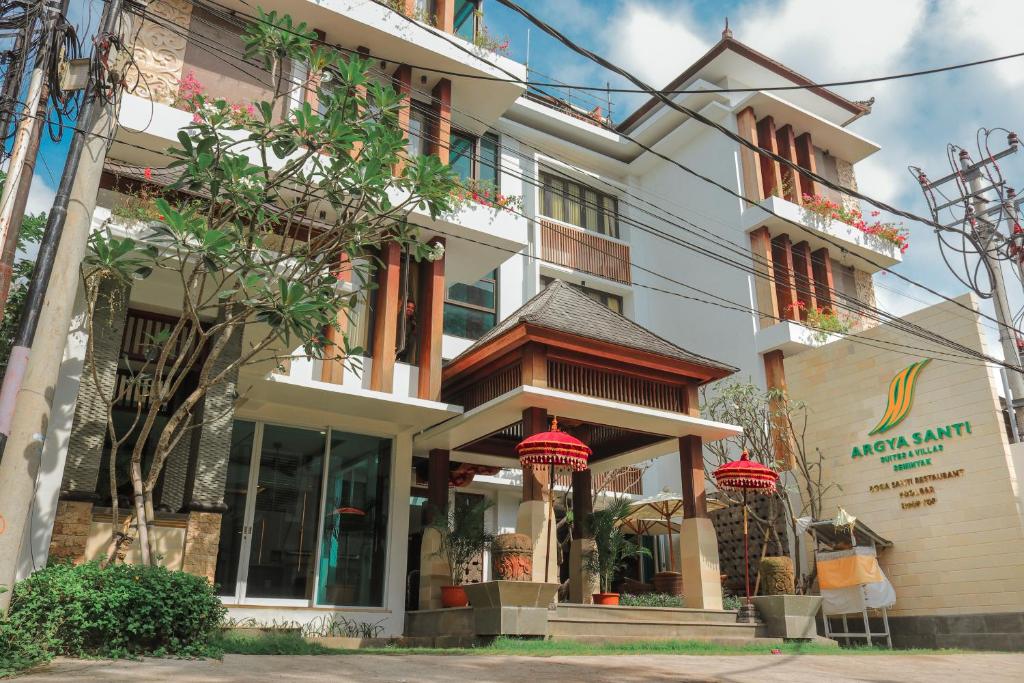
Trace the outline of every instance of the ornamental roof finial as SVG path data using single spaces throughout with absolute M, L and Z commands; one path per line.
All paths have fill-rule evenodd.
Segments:
M 722 35 L 722 39 L 732 38 L 733 35 L 731 30 L 729 27 L 729 22 L 728 17 L 725 17 L 725 25 L 721 35 Z

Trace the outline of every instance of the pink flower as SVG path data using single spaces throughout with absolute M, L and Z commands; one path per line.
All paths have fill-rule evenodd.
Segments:
M 147 181 L 152 179 L 152 170 L 149 166 L 144 169 L 144 177 Z

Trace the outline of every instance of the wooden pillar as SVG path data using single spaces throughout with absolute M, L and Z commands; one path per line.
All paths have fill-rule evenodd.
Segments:
M 449 33 L 454 33 L 454 8 L 457 0 L 436 0 L 435 9 L 436 28 Z
M 319 108 L 319 95 L 318 90 L 321 83 L 321 74 L 308 69 L 307 64 L 307 76 L 305 86 L 304 99 L 310 106 L 314 113 L 318 112 Z M 326 40 L 326 33 L 318 29 L 313 29 L 317 40 L 322 41 Z
M 546 348 L 536 343 L 529 343 L 524 347 L 521 367 L 522 371 L 522 385 L 527 386 L 535 386 L 544 387 L 548 386 L 547 377 L 547 369 Z
M 798 299 L 805 305 L 805 312 L 800 318 L 806 319 L 806 311 L 814 311 L 817 307 L 811 249 L 807 241 L 803 241 L 793 245 L 792 250 L 796 289 Z
M 815 292 L 817 303 L 822 309 L 832 311 L 834 303 L 833 299 L 834 283 L 830 256 L 827 248 L 821 248 L 812 253 L 812 266 Z
M 429 451 L 428 468 L 428 475 L 427 516 L 429 522 L 435 511 L 441 511 L 447 509 L 450 475 L 450 451 L 443 449 L 434 449 Z
M 549 481 L 549 466 L 536 466 L 529 468 L 524 468 L 522 483 L 522 501 L 544 501 Z M 544 408 L 529 408 L 523 411 L 523 438 L 549 430 L 548 414 Z
M 582 471 L 572 472 L 573 502 L 573 538 L 591 538 L 588 520 L 593 511 L 592 490 L 592 473 L 590 468 Z
M 436 261 L 420 263 L 420 290 L 418 366 L 418 398 L 436 401 L 440 398 L 442 366 L 442 356 L 443 318 L 445 295 L 445 256 Z M 429 243 L 444 245 L 445 241 L 443 237 L 434 237 Z
M 784 355 L 782 351 L 777 350 L 763 354 L 763 360 L 765 368 L 766 384 L 768 388 L 778 390 L 783 395 L 770 401 L 769 405 L 771 414 L 770 418 L 774 455 L 777 462 L 783 469 L 788 470 L 795 466 L 795 446 L 787 418 L 783 413 L 786 401 L 785 396 L 787 391 L 784 364 Z
M 335 324 L 328 327 L 325 335 L 330 345 L 324 350 L 320 381 L 339 384 L 343 383 L 344 365 L 344 337 L 348 329 L 348 308 L 342 308 L 336 315 Z M 339 285 L 352 282 L 352 267 L 347 253 L 343 253 L 339 261 L 339 267 L 336 274 Z
M 795 142 L 796 146 L 796 156 L 798 164 L 803 168 L 816 174 L 816 166 L 814 148 L 810 133 L 805 133 L 796 138 Z M 801 193 L 813 197 L 819 193 L 816 181 L 802 172 L 799 177 Z
M 398 112 L 399 126 L 408 139 L 412 101 L 412 70 L 411 66 L 403 64 L 396 69 L 393 76 L 394 87 L 401 97 L 402 105 Z M 394 174 L 398 176 L 402 175 L 405 165 L 405 160 L 401 158 L 394 166 Z
M 740 149 L 741 173 L 744 196 L 752 202 L 756 203 L 764 198 L 763 193 L 759 155 L 742 145 Z M 751 143 L 757 144 L 757 127 L 755 114 L 751 106 L 737 113 L 737 124 L 738 134 Z
M 756 305 L 760 315 L 760 324 L 762 328 L 775 324 L 780 317 L 779 313 L 775 278 L 776 276 L 773 258 L 773 252 L 770 233 L 767 227 L 762 227 L 750 232 L 751 248 L 754 268 L 757 273 L 755 281 Z
M 776 131 L 776 140 L 779 155 L 791 162 L 797 164 L 795 133 L 791 125 L 787 124 Z M 802 199 L 795 171 L 790 167 L 780 164 L 785 198 L 793 203 L 802 204 Z
M 376 293 L 372 348 L 373 354 L 370 379 L 370 390 L 390 393 L 393 389 L 393 378 L 396 355 L 397 327 L 399 316 L 399 288 L 401 265 L 401 248 L 397 242 L 392 241 L 384 244 L 381 251 L 377 274 L 378 288 Z
M 451 114 L 451 80 L 442 77 L 433 89 L 432 94 L 435 104 L 436 120 L 431 124 L 433 141 L 432 145 L 435 153 L 442 163 L 448 164 L 450 160 Z
M 793 262 L 792 244 L 788 235 L 783 234 L 775 237 L 771 240 L 777 299 L 779 317 L 783 319 L 800 320 Z
M 760 166 L 762 177 L 763 196 L 768 197 L 773 195 L 783 197 L 782 177 L 780 163 L 766 155 L 761 155 L 760 160 Z M 772 153 L 779 154 L 774 118 L 770 116 L 766 116 L 757 123 L 756 129 L 758 138 L 758 145 Z
M 683 502 L 683 519 L 708 518 L 705 484 L 704 465 L 702 446 L 702 439 L 698 436 L 685 436 L 679 438 L 680 462 Z

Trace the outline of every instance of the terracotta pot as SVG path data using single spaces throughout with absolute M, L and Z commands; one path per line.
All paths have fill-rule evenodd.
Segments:
M 462 585 L 441 586 L 442 598 L 442 605 L 444 608 L 465 607 L 468 605 L 468 598 Z
M 594 593 L 592 597 L 595 605 L 619 605 L 619 593 Z

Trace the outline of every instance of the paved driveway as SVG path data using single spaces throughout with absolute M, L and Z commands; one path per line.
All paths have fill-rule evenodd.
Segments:
M 866 681 L 898 683 L 952 681 L 1022 681 L 1024 655 L 1006 654 L 935 655 L 876 655 L 668 656 L 533 657 L 445 655 L 226 656 L 223 661 L 146 660 L 141 662 L 123 661 L 84 661 L 60 659 L 18 681 L 187 681 L 191 683 L 316 681 L 391 682 L 440 682 L 459 681 L 530 683 L 581 681 L 587 683 L 627 683 L 636 681 L 785 683 Z

